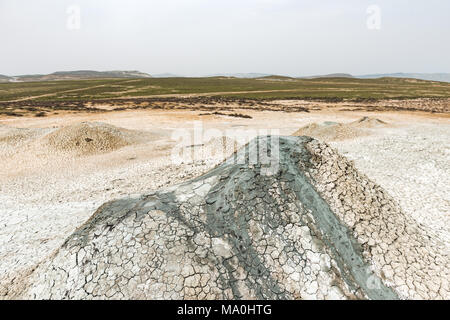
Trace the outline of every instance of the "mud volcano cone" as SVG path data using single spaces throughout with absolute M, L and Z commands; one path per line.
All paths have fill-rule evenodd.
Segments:
M 203 176 L 172 188 L 105 204 L 80 228 L 66 242 L 53 256 L 38 267 L 29 280 L 29 286 L 22 296 L 27 298 L 74 299 L 286 299 L 349 299 L 448 298 L 449 259 L 445 252 L 445 246 L 426 234 L 426 230 L 404 214 L 392 198 L 365 176 L 356 171 L 352 164 L 325 144 L 306 137 L 279 137 L 279 150 L 269 147 L 271 155 L 279 158 L 279 167 L 270 175 L 264 165 L 253 165 L 249 155 L 273 137 L 264 137 L 253 141 L 227 161 Z
M 60 128 L 49 134 L 43 140 L 45 145 L 53 152 L 66 153 L 78 155 L 90 155 L 110 152 L 125 146 L 135 143 L 137 140 L 137 134 L 133 131 L 117 127 L 105 123 L 97 122 L 83 122 Z

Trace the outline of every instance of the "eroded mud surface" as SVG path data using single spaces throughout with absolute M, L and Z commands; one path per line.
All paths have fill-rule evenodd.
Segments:
M 324 299 L 357 298 L 380 299 L 414 298 L 423 299 L 448 299 L 449 259 L 445 244 L 427 234 L 427 230 L 403 213 L 395 201 L 382 189 L 356 170 L 352 164 L 325 144 L 307 137 L 281 137 L 279 149 L 270 148 L 267 138 L 259 138 L 228 160 L 205 175 L 167 189 L 107 203 L 70 237 L 56 253 L 38 266 L 15 296 L 23 298 L 79 299 L 84 298 L 145 299 Z M 266 145 L 272 155 L 279 153 L 279 166 L 252 165 L 248 155 Z

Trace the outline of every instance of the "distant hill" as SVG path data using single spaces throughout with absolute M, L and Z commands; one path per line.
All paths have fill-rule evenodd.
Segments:
M 450 73 L 392 73 L 390 74 L 375 74 L 355 76 L 357 78 L 366 79 L 370 79 L 386 77 L 403 78 L 408 78 L 424 80 L 433 81 L 450 82 Z
M 265 76 L 256 78 L 254 79 L 265 80 L 270 80 L 285 81 L 294 80 L 295 78 L 287 76 L 273 75 L 268 75 L 270 76 Z
M 170 73 L 162 73 L 160 74 L 153 74 L 152 77 L 155 78 L 175 78 L 184 77 L 182 76 Z
M 354 77 L 350 74 L 342 73 L 334 73 L 332 74 L 320 75 L 304 77 L 300 77 L 300 78 L 307 79 L 326 78 L 352 78 Z
M 71 80 L 98 79 L 103 78 L 151 78 L 151 75 L 137 71 L 104 71 L 82 70 L 76 71 L 60 71 L 45 75 L 40 74 L 34 75 L 23 75 L 12 77 L 6 77 L 6 81 L 21 81 L 25 82 L 30 81 L 48 81 Z
M 251 79 L 256 78 L 260 78 L 264 77 L 271 76 L 270 74 L 254 73 L 233 73 L 229 74 L 217 74 L 206 76 L 209 77 L 228 77 L 243 78 L 247 78 Z
M 373 79 L 389 77 L 392 78 L 406 78 L 433 81 L 450 82 L 450 73 L 396 73 L 380 74 L 376 74 L 360 75 L 354 76 L 350 74 L 342 73 L 332 73 L 334 74 L 321 75 L 302 77 L 299 78 L 305 79 L 328 78 L 348 78 L 369 79 Z
M 40 74 L 12 76 L 0 75 L 0 83 L 11 82 L 49 81 L 70 80 L 99 79 L 106 78 L 178 78 L 183 76 L 170 73 L 165 73 L 152 75 L 138 71 L 104 71 L 82 70 L 76 71 L 60 71 L 49 74 Z M 345 73 L 333 73 L 331 74 L 297 77 L 297 79 L 341 78 L 374 79 L 387 77 L 394 78 L 407 78 L 432 81 L 450 82 L 450 73 L 396 73 L 359 75 L 355 76 Z M 257 73 L 232 73 L 228 74 L 217 74 L 205 76 L 206 77 L 223 77 L 230 78 L 253 79 L 280 80 L 285 80 L 296 79 L 287 76 Z
M 0 75 L 0 82 L 9 82 L 13 79 L 11 77 L 3 75 Z

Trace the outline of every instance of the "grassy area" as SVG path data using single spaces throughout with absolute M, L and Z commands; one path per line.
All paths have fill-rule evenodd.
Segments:
M 435 82 L 407 79 L 384 78 L 380 79 L 367 79 L 335 78 L 307 79 L 278 78 L 244 79 L 216 77 L 212 78 L 161 78 L 139 79 L 112 79 L 11 83 L 0 84 L 0 102 L 25 99 L 40 101 L 80 101 L 123 98 L 150 97 L 156 95 L 189 94 L 208 94 L 241 98 L 264 99 L 292 98 L 313 99 L 346 99 L 355 100 L 362 99 L 409 98 L 432 97 L 437 98 L 450 97 L 450 83 Z

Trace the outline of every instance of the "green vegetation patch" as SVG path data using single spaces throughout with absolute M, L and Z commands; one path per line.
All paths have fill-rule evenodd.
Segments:
M 220 77 L 200 78 L 158 78 L 136 79 L 113 79 L 33 82 L 13 83 L 0 83 L 0 102 L 20 100 L 41 101 L 84 101 L 108 99 L 148 97 L 160 95 L 193 94 L 204 94 L 229 97 L 257 99 L 334 99 L 341 100 L 386 99 L 395 98 L 399 99 L 422 98 L 446 98 L 450 97 L 450 83 L 394 78 L 368 79 L 338 78 L 300 79 L 273 76 L 256 79 L 244 79 Z

